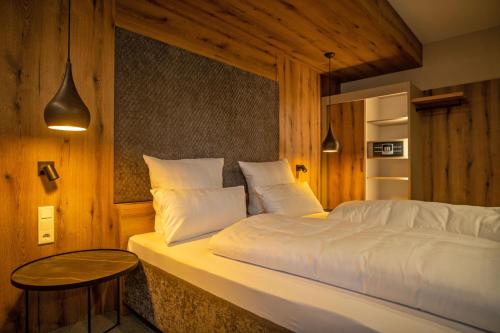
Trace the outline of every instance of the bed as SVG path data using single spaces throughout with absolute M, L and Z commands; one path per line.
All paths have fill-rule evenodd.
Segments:
M 136 253 L 141 260 L 141 268 L 125 280 L 125 304 L 161 330 L 172 332 L 213 331 L 264 332 L 285 331 L 308 332 L 342 331 L 357 332 L 452 332 L 479 332 L 476 328 L 397 304 L 297 276 L 214 255 L 209 249 L 209 235 L 170 247 L 166 246 L 161 236 L 153 232 L 154 212 L 149 202 L 116 205 L 121 245 Z

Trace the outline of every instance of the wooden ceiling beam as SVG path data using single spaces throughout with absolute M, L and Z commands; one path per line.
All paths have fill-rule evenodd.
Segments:
M 422 45 L 386 0 L 268 0 L 264 1 L 232 0 L 117 0 L 117 24 L 124 28 L 147 35 L 165 42 L 230 64 L 270 78 L 276 78 L 276 55 L 283 54 L 306 65 L 319 72 L 327 72 L 329 63 L 322 53 L 333 50 L 337 55 L 332 64 L 336 75 L 342 82 L 417 67 L 422 64 Z
M 198 12 L 194 17 L 182 1 L 173 1 L 165 0 L 157 1 L 117 0 L 116 5 L 116 24 L 121 27 L 134 32 L 142 34 L 169 44 L 237 67 L 271 79 L 276 80 L 276 55 L 263 48 L 260 42 L 247 33 L 244 39 L 235 37 L 233 31 L 224 30 L 223 26 L 215 25 Z

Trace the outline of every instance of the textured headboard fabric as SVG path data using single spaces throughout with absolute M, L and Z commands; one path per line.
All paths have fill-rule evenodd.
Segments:
M 151 200 L 148 169 L 142 158 L 143 154 L 165 159 L 224 157 L 224 187 L 244 184 L 244 178 L 238 166 L 238 161 L 269 161 L 279 159 L 279 94 L 276 82 L 131 32 L 116 28 L 115 66 L 115 130 L 114 201 L 118 203 Z

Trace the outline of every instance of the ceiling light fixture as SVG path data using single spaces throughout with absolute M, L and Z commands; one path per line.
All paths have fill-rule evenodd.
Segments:
M 340 148 L 340 144 L 334 135 L 331 124 L 331 122 L 329 122 L 328 132 L 325 138 L 322 143 L 322 152 L 326 153 L 339 152 L 341 147 Z M 324 54 L 329 60 L 328 84 L 328 88 L 329 100 L 328 105 L 331 105 L 331 94 L 332 96 L 331 87 L 331 60 L 336 54 L 332 52 L 328 52 Z
M 70 42 L 71 20 L 71 0 L 68 0 L 68 16 L 67 57 L 66 70 L 63 81 L 59 89 L 55 95 L 45 108 L 44 113 L 44 118 L 45 122 L 50 129 L 66 131 L 86 131 L 90 123 L 90 113 L 87 107 L 81 98 L 78 92 L 73 78 L 70 57 Z

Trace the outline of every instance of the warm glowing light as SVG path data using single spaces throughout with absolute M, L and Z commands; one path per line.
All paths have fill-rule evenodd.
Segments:
M 48 128 L 56 130 L 65 131 L 86 131 L 87 129 L 82 127 L 68 126 L 48 126 Z

